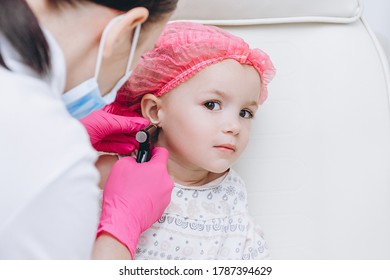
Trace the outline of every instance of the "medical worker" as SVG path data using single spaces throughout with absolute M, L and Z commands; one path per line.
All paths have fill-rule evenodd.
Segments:
M 123 158 L 114 165 L 105 186 L 101 215 L 99 215 L 99 191 L 97 187 L 99 175 L 94 165 L 98 155 L 92 145 L 101 151 L 118 152 L 135 149 L 130 142 L 135 132 L 147 124 L 145 120 L 115 116 L 98 109 L 114 98 L 116 89 L 124 83 L 142 53 L 151 49 L 176 6 L 177 0 L 146 1 L 114 0 L 110 1 L 54 0 L 1 0 L 0 5 L 0 91 L 2 102 L 0 113 L 0 259 L 89 259 L 91 255 L 95 258 L 130 258 L 134 253 L 139 235 L 159 218 L 169 202 L 173 185 L 166 170 L 167 152 L 163 149 L 154 149 L 151 162 L 138 164 L 130 157 Z M 78 122 L 77 117 L 82 118 L 82 123 Z

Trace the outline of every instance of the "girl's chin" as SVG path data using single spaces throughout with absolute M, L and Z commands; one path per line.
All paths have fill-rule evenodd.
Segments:
M 230 167 L 225 167 L 221 168 L 217 168 L 208 170 L 208 172 L 218 175 L 221 175 L 227 172 L 228 170 L 229 172 Z

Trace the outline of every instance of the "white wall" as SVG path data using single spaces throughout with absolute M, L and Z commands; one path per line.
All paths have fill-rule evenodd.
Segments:
M 364 11 L 363 15 L 377 36 L 385 51 L 389 60 L 390 60 L 390 0 L 363 0 L 364 6 Z

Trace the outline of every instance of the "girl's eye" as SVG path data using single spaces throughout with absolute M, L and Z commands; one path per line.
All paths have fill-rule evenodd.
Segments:
M 248 119 L 252 119 L 254 116 L 252 112 L 248 110 L 244 109 L 242 111 L 241 109 L 239 116 L 240 114 L 240 117 Z
M 220 104 L 216 101 L 209 101 L 205 103 L 204 104 L 204 105 L 207 109 L 212 110 L 220 110 L 221 108 Z

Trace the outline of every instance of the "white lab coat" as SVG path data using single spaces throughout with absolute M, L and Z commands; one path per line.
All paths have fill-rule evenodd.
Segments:
M 39 78 L 30 70 L 21 63 L 19 58 L 1 35 L 0 46 L 7 65 L 11 67 L 13 72 L 0 67 L 0 93 L 1 99 L 0 122 L 0 259 L 86 259 L 90 257 L 98 220 L 99 191 L 97 187 L 99 175 L 93 164 L 98 156 L 91 146 L 86 132 L 81 124 L 70 116 L 60 98 L 65 85 L 65 62 L 58 45 L 50 35 L 46 34 L 52 51 L 53 65 L 53 73 L 46 81 Z

